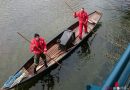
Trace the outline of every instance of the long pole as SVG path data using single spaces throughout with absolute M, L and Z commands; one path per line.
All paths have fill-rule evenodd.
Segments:
M 20 36 L 30 43 L 32 42 L 30 41 L 20 33 L 18 32 L 17 32 Z M 54 60 L 48 55 L 46 53 L 47 56 L 59 65 L 61 66 L 61 64 Z M 37 47 L 38 49 L 44 53 L 44 51 Z
M 72 7 L 68 4 L 66 0 L 64 0 L 64 1 L 69 8 L 70 8 L 73 13 L 75 12 Z

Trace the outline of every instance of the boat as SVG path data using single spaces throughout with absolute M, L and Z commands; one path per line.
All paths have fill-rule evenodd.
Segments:
M 67 30 L 71 31 L 75 34 L 75 38 L 72 43 L 73 43 L 73 45 L 65 50 L 63 50 L 59 49 L 59 43 L 57 42 L 62 36 L 64 32 L 64 31 L 62 32 L 52 40 L 48 43 L 47 44 L 47 62 L 48 66 L 47 69 L 44 65 L 43 59 L 42 61 L 41 58 L 38 66 L 36 69 L 37 71 L 37 74 L 34 74 L 34 66 L 33 62 L 34 56 L 33 56 L 18 70 L 15 74 L 10 76 L 8 80 L 6 81 L 2 87 L 2 89 L 7 90 L 11 90 L 9 89 L 15 88 L 20 85 L 21 85 L 26 82 L 33 79 L 34 78 L 38 77 L 38 76 L 46 73 L 51 70 L 52 67 L 56 65 L 61 65 L 57 62 L 60 62 L 79 46 L 83 40 L 88 37 L 92 32 L 93 34 L 93 31 L 95 27 L 101 18 L 102 17 L 102 13 L 98 11 L 95 11 L 91 13 L 87 16 L 89 17 L 88 22 L 88 33 L 84 33 L 83 31 L 82 35 L 82 39 L 79 39 L 78 34 L 78 21 L 74 23 L 74 24 L 67 28 Z

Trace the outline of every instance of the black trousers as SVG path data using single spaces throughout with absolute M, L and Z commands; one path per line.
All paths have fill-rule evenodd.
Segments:
M 41 57 L 44 62 L 46 68 L 47 67 L 48 67 L 45 54 L 42 53 L 38 55 L 34 55 L 34 62 L 35 66 L 38 66 L 40 57 Z

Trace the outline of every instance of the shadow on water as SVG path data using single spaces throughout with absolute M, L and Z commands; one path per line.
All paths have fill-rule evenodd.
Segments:
M 50 74 L 46 75 L 45 78 L 44 76 L 42 81 L 41 81 L 43 89 L 44 90 L 45 90 L 45 86 L 47 89 L 48 90 L 53 90 L 55 83 L 54 79 L 55 77 L 53 75 Z M 58 79 L 59 81 L 59 78 Z
M 99 22 L 94 29 L 93 32 L 90 37 L 88 41 L 90 45 L 91 45 L 94 39 L 97 34 L 98 33 L 96 33 L 98 29 L 102 26 L 102 22 Z
M 82 45 L 81 46 L 81 52 L 84 53 L 90 54 L 91 52 L 89 43 L 84 41 Z
M 48 74 L 42 77 L 41 82 L 43 88 L 41 89 L 44 90 L 53 90 L 55 85 L 55 83 L 59 83 L 60 82 L 60 78 L 59 74 L 61 69 L 61 67 L 56 69 L 58 70 L 54 73 L 56 74 L 52 73 L 54 74 L 50 73 L 48 73 Z
M 97 24 L 94 29 L 94 33 L 95 32 L 102 26 L 102 22 L 101 22 L 97 23 Z
M 42 89 L 40 90 L 53 90 L 55 83 L 55 82 L 59 82 L 59 78 L 58 73 L 51 75 L 53 74 L 49 73 L 43 76 L 41 76 L 33 80 L 31 80 L 28 82 L 20 86 L 15 88 L 15 90 L 31 90 L 29 89 L 35 86 L 36 86 L 37 83 L 40 83 L 40 89 L 42 86 Z M 38 88 L 38 90 L 39 90 L 39 89 Z
M 130 10 L 125 10 L 124 14 L 126 14 L 121 17 L 124 19 L 130 20 Z

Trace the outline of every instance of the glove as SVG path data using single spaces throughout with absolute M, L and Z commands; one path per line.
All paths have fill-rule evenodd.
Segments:
M 34 51 L 32 52 L 36 55 L 40 54 L 38 53 L 40 52 Z

